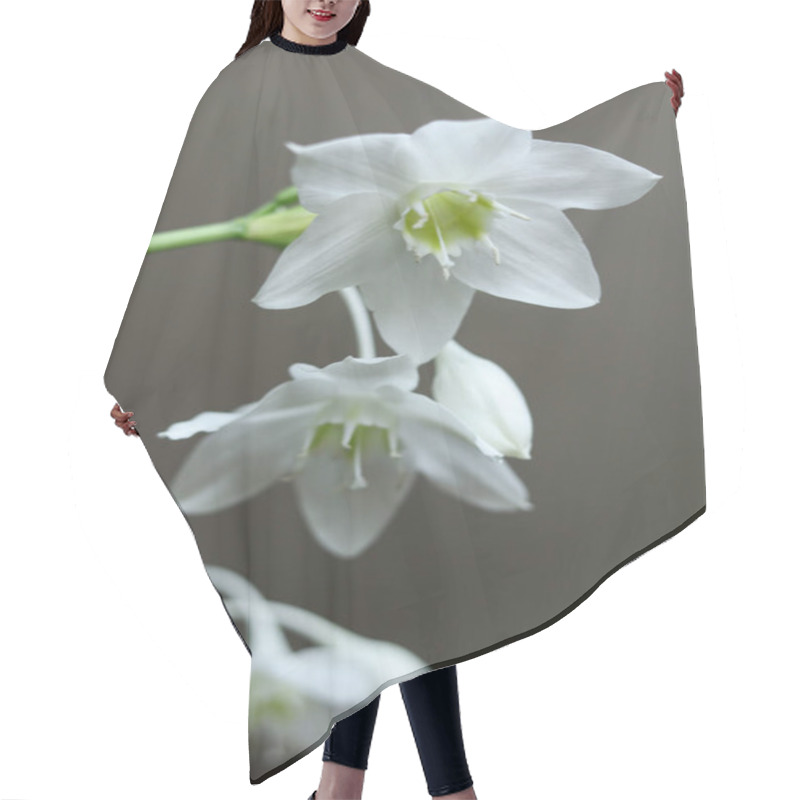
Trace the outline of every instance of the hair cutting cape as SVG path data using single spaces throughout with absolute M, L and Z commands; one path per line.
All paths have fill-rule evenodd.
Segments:
M 671 91 L 663 81 L 637 87 L 546 130 L 527 131 L 493 120 L 424 82 L 383 65 L 352 46 L 286 49 L 273 36 L 223 68 L 196 108 L 107 366 L 104 385 L 125 410 L 133 410 L 142 442 L 195 538 L 208 575 L 251 658 L 248 731 L 251 783 L 260 783 L 323 744 L 335 722 L 364 707 L 388 686 L 477 656 L 538 632 L 570 612 L 616 570 L 677 533 L 705 511 L 703 427 L 686 205 Z

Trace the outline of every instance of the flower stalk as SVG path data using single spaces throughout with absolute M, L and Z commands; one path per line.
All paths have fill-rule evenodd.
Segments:
M 277 193 L 273 199 L 248 214 L 226 221 L 155 233 L 152 237 L 147 253 L 156 252 L 183 247 L 238 238 L 254 241 L 283 248 L 296 239 L 303 233 L 317 215 L 308 211 L 299 204 L 297 187 L 289 186 Z

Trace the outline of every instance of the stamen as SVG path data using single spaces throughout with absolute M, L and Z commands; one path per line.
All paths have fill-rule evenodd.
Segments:
M 422 228 L 428 221 L 428 212 L 423 201 L 419 199 L 413 202 L 411 208 L 419 215 L 419 219 L 412 226 L 412 228 L 417 229 Z
M 500 203 L 493 199 L 490 200 L 493 207 L 504 212 L 508 215 L 527 220 L 531 219 L 530 217 L 509 207 L 505 205 Z
M 362 436 L 357 436 L 354 446 L 354 456 L 353 460 L 354 478 L 349 487 L 351 489 L 357 489 L 364 488 L 368 485 L 364 477 L 362 470 L 361 456 L 362 444 Z
M 302 464 L 308 456 L 311 444 L 316 434 L 317 428 L 314 424 L 307 431 L 305 435 L 303 444 L 295 459 L 298 466 Z
M 437 237 L 439 241 L 440 248 L 439 252 L 435 253 L 437 259 L 442 267 L 455 265 L 448 253 L 447 248 L 437 216 L 433 210 L 431 210 L 431 217 Z M 449 273 L 445 268 L 445 278 L 449 278 Z
M 352 447 L 350 440 L 352 439 L 354 432 L 358 425 L 357 417 L 353 416 L 344 421 L 341 443 L 342 447 L 349 449 Z
M 496 245 L 494 244 L 489 235 L 484 233 L 479 239 L 489 248 L 493 255 L 495 264 L 500 265 L 500 252 Z
M 390 458 L 400 458 L 401 454 L 398 448 L 398 433 L 396 427 L 393 425 L 386 429 L 389 441 Z
M 489 236 L 494 216 L 508 216 L 530 221 L 531 217 L 495 200 L 492 193 L 463 187 L 449 189 L 442 189 L 421 199 L 416 199 L 407 206 L 393 227 L 403 235 L 407 251 L 412 253 L 416 264 L 420 263 L 426 255 L 434 255 L 441 269 L 444 280 L 448 281 L 462 253 L 462 247 L 473 247 L 481 243 L 491 255 L 496 265 L 502 263 L 499 249 Z

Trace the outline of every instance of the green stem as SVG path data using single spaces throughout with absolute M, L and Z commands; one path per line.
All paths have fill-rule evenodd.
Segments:
M 156 252 L 181 247 L 236 238 L 240 238 L 243 234 L 245 229 L 245 217 L 240 217 L 228 221 L 157 233 L 153 234 L 147 253 Z
M 292 185 L 279 191 L 274 198 L 248 214 L 228 221 L 156 233 L 152 237 L 147 252 L 155 252 L 187 246 L 236 238 L 241 238 L 247 233 L 248 222 L 266 217 L 280 208 L 295 205 L 300 201 L 297 188 Z M 270 222 L 264 221 L 267 226 Z
M 369 313 L 356 287 L 352 286 L 338 290 L 351 316 L 357 343 L 359 358 L 374 358 L 376 354 L 376 347 Z

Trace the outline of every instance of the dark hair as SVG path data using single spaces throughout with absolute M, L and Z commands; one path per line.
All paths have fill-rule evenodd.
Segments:
M 283 8 L 280 0 L 255 0 L 251 13 L 251 24 L 245 42 L 236 54 L 235 59 L 255 46 L 266 38 L 282 31 L 284 20 Z M 337 39 L 346 39 L 349 44 L 357 45 L 370 11 L 370 5 L 369 0 L 361 0 L 353 17 L 337 34 Z

